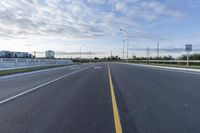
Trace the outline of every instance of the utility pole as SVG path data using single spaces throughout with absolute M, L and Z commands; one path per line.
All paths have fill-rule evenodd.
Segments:
M 189 50 L 187 53 L 187 67 L 189 67 Z
M 147 46 L 147 52 L 146 63 L 149 63 L 150 49 L 149 46 L 148 48 Z
M 125 43 L 125 40 L 123 40 L 123 61 L 124 59 L 124 49 L 125 45 L 124 47 Z
M 187 67 L 189 67 L 189 59 L 190 51 L 192 51 L 192 44 L 186 44 L 185 50 L 187 53 Z
M 80 48 L 80 64 L 81 62 L 81 46 Z
M 112 62 L 112 49 L 110 52 L 110 59 Z
M 34 58 L 36 58 L 36 51 L 34 51 Z
M 157 44 L 157 60 L 159 57 L 159 41 Z
M 128 64 L 129 52 L 128 54 L 128 49 L 129 45 L 128 44 L 128 39 L 127 42 L 127 62 Z
M 89 51 L 90 61 L 91 64 L 91 51 Z

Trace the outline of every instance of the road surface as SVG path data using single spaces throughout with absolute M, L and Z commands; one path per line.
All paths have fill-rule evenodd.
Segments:
M 17 75 L 12 76 L 0 77 L 0 133 L 88 133 L 175 133 L 200 133 L 200 73 L 171 70 L 115 63 L 98 63 L 96 64 L 90 64 L 71 66 Z

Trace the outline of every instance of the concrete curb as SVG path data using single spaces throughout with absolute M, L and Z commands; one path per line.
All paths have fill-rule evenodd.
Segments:
M 125 63 L 125 64 L 139 66 L 150 67 L 155 68 L 159 68 L 173 70 L 185 71 L 192 72 L 200 72 L 200 69 L 197 69 L 185 68 L 171 67 L 159 66 L 151 65 L 139 64 Z

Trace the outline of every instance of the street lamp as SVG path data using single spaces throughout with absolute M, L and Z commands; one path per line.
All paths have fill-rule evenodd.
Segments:
M 89 58 L 91 64 L 91 50 L 89 50 Z
M 124 59 L 124 49 L 125 45 L 124 47 L 125 43 L 125 40 L 123 40 L 123 61 Z
M 128 61 L 128 39 L 129 35 L 128 34 L 125 30 L 121 29 L 119 30 L 124 33 L 125 33 L 126 37 L 123 41 L 123 61 L 124 59 L 124 48 L 125 42 L 127 39 L 127 63 Z
M 82 50 L 83 47 L 86 47 L 86 45 L 82 45 L 81 47 L 80 45 L 80 57 L 79 60 L 81 64 L 81 62 Z
M 82 46 L 80 46 L 80 64 L 81 62 L 81 50 Z

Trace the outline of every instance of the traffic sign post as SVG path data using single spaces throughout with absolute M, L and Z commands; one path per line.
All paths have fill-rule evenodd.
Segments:
M 189 67 L 189 51 L 187 54 L 187 67 Z
M 187 68 L 189 65 L 189 57 L 190 53 L 192 50 L 192 44 L 186 44 L 185 49 L 185 50 L 187 53 Z

